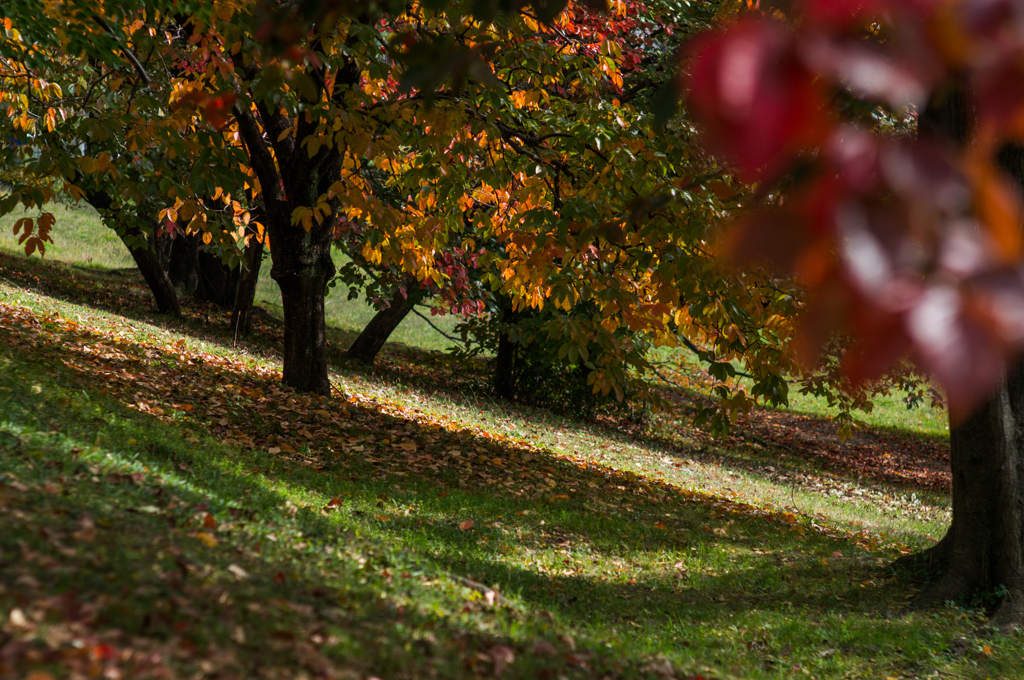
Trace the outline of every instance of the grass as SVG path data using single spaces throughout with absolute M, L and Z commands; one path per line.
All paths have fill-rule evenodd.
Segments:
M 55 243 L 46 245 L 45 259 L 74 263 L 79 266 L 104 270 L 131 268 L 135 266 L 132 257 L 115 232 L 105 227 L 98 213 L 86 204 L 74 207 L 58 204 L 53 204 L 46 209 L 57 217 L 51 236 Z M 23 252 L 13 231 L 14 222 L 23 217 L 38 217 L 39 211 L 27 211 L 19 209 L 13 213 L 0 218 L 0 251 L 11 253 Z
M 96 211 L 86 204 L 72 207 L 54 203 L 48 209 L 57 219 L 51 235 L 55 243 L 47 245 L 45 257 L 46 261 L 60 261 L 101 271 L 133 269 L 135 265 L 130 254 L 115 232 L 105 226 Z M 452 343 L 442 333 L 453 335 L 458 318 L 451 316 L 432 316 L 428 307 L 417 310 L 429 319 L 430 323 L 414 313 L 407 317 L 391 336 L 392 343 L 431 350 L 445 351 Z M 328 325 L 351 340 L 376 313 L 364 300 L 347 300 L 347 288 L 339 286 L 328 296 L 325 309 Z M 283 318 L 280 290 L 270 276 L 270 260 L 267 254 L 257 285 L 255 303 L 277 319 Z M 13 225 L 21 217 L 35 217 L 37 212 L 20 210 L 0 219 L 0 252 L 15 254 L 23 252 L 13 231 Z M 338 251 L 334 255 L 337 265 L 345 263 L 345 256 Z
M 883 565 L 942 532 L 949 506 L 946 495 L 904 482 L 893 484 L 824 467 L 781 440 L 752 423 L 725 440 L 712 440 L 688 426 L 684 415 L 659 415 L 645 432 L 632 434 L 495 401 L 469 370 L 453 375 L 445 357 L 408 346 L 392 345 L 374 372 L 337 364 L 330 399 L 294 394 L 278 386 L 277 325 L 263 321 L 254 340 L 232 346 L 223 313 L 200 307 L 178 321 L 154 315 L 137 280 L 0 254 L 0 551 L 0 677 L 146 677 L 676 677 L 737 678 L 1020 677 L 1024 669 L 1022 640 L 982 633 L 980 602 L 927 612 L 905 611 L 913 586 L 892 579 Z M 918 440 L 905 424 L 879 441 L 891 447 Z M 344 346 L 344 332 L 333 332 L 334 352 Z

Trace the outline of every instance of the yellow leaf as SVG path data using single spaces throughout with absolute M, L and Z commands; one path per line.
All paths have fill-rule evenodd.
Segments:
M 217 539 L 212 535 L 206 532 L 198 532 L 195 537 L 201 542 L 205 545 L 210 548 L 216 547 L 219 543 Z
M 211 232 L 207 231 L 203 233 L 202 239 L 204 244 L 208 244 L 212 242 L 213 237 Z

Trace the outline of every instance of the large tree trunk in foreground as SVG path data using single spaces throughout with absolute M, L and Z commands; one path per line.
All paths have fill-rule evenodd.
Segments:
M 1024 365 L 1023 361 L 1015 366 L 990 400 L 963 422 L 950 424 L 950 450 L 952 481 L 952 523 L 945 537 L 929 550 L 898 560 L 894 567 L 933 577 L 916 598 L 917 605 L 939 604 L 979 596 L 1000 600 L 991 622 L 1002 629 L 1024 624 Z M 961 146 L 968 137 L 972 114 L 969 100 L 963 88 L 954 84 L 922 113 L 918 134 L 945 140 Z M 1018 188 L 1024 187 L 1024 151 L 1019 147 L 1006 147 L 1000 151 L 998 162 L 1018 182 Z
M 898 561 L 896 566 L 936 575 L 935 579 L 926 585 L 917 598 L 919 605 L 938 604 L 978 595 L 1004 596 L 992 623 L 1002 626 L 1018 625 L 1024 621 L 1024 470 L 1024 364 L 1019 364 L 993 397 L 967 420 L 951 427 L 950 436 L 953 505 L 951 525 L 945 537 L 928 551 Z
M 333 182 L 342 180 L 343 143 L 318 145 L 311 152 L 304 142 L 318 134 L 320 122 L 307 112 L 293 119 L 267 97 L 250 99 L 247 90 L 261 75 L 257 63 L 244 63 L 239 53 L 231 56 L 236 70 L 239 101 L 233 106 L 239 133 L 262 189 L 262 201 L 269 233 L 272 262 L 271 276 L 280 286 L 284 316 L 283 384 L 299 391 L 330 395 L 326 344 L 324 306 L 327 284 L 335 272 L 330 251 L 335 224 L 320 211 L 312 220 L 312 209 L 320 206 Z M 323 64 L 312 67 L 312 91 L 300 95 L 311 110 L 331 94 L 326 89 L 328 75 Z M 361 72 L 357 63 L 350 59 L 332 75 L 336 89 L 358 84 Z M 341 206 L 339 199 L 328 197 L 328 215 L 336 215 Z M 305 210 L 305 217 L 292 217 Z
M 394 291 L 390 305 L 377 313 L 365 327 L 346 352 L 346 356 L 367 365 L 373 364 L 375 358 L 393 332 L 419 302 L 426 298 L 426 290 L 411 278 L 407 283 L 405 298 L 399 290 Z

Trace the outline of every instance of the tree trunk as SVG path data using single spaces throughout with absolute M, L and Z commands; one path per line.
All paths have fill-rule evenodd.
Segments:
M 280 286 L 284 316 L 283 384 L 299 391 L 330 395 L 328 372 L 324 307 L 327 284 L 335 272 L 330 250 L 334 233 L 334 219 L 306 219 L 297 225 L 291 220 L 297 209 L 309 210 L 319 205 L 332 183 L 341 179 L 344 150 L 340 145 L 317 145 L 320 149 L 311 153 L 303 142 L 318 133 L 320 122 L 308 113 L 329 94 L 326 89 L 328 79 L 325 67 L 319 64 L 310 98 L 302 97 L 310 106 L 305 114 L 293 119 L 268 98 L 240 96 L 234 108 L 239 134 L 262 189 L 262 202 L 269 234 L 272 261 L 271 276 Z M 353 58 L 332 74 L 336 88 L 358 85 L 361 71 Z M 261 71 L 256 63 L 243 63 L 240 54 L 232 55 L 237 75 L 245 79 L 245 87 L 250 87 Z M 337 214 L 341 207 L 336 197 L 329 201 L 330 214 Z M 241 90 L 244 82 L 240 79 L 237 86 Z
M 263 249 L 263 242 L 252 235 L 246 246 L 243 268 L 237 288 L 232 314 L 231 325 L 236 337 L 250 335 L 252 328 L 252 311 L 262 259 Z
M 238 269 L 228 267 L 217 257 L 203 250 L 200 234 L 180 235 L 171 240 L 165 268 L 180 296 L 185 297 L 193 296 L 198 300 L 212 302 L 225 309 L 232 307 L 236 298 L 240 275 Z
M 152 225 L 152 221 L 146 217 L 144 210 L 140 208 L 135 214 L 136 221 L 121 237 L 122 241 L 128 249 L 154 296 L 158 311 L 179 316 L 181 312 L 180 302 L 176 291 L 163 266 L 162 259 L 139 225 L 146 224 Z M 87 191 L 84 199 L 101 214 L 105 223 L 117 215 L 113 198 L 105 191 Z
M 513 401 L 517 398 L 521 374 L 523 367 L 522 348 L 520 343 L 512 340 L 509 329 L 515 326 L 525 315 L 532 314 L 532 310 L 515 312 L 511 301 L 507 296 L 500 295 L 498 299 L 500 318 L 503 328 L 498 338 L 498 345 L 496 351 L 492 381 L 497 396 L 507 401 Z
M 140 245 L 133 248 L 126 237 L 121 238 L 131 254 L 153 295 L 159 312 L 170 313 L 176 316 L 181 314 L 180 302 L 174 286 L 164 269 L 161 259 L 152 248 Z M 126 235 L 129 238 L 134 236 L 136 240 L 147 242 L 139 229 Z
M 950 426 L 950 450 L 952 481 L 952 523 L 945 537 L 929 550 L 898 560 L 893 567 L 933 577 L 916 598 L 917 605 L 943 604 L 953 600 L 980 597 L 983 602 L 999 601 L 991 622 L 1002 629 L 1024 624 L 1024 449 L 1024 361 L 1012 369 L 994 396 L 966 420 Z M 970 103 L 963 87 L 953 84 L 922 113 L 918 133 L 962 145 L 968 137 L 972 114 Z M 1019 147 L 1006 147 L 999 152 L 998 162 L 1024 189 L 1024 151 Z
M 346 356 L 367 365 L 372 365 L 377 355 L 392 333 L 420 301 L 426 297 L 426 290 L 411 278 L 407 283 L 407 293 L 404 298 L 399 290 L 394 291 L 390 305 L 377 313 L 347 350 Z
M 497 396 L 507 401 L 513 401 L 516 396 L 516 384 L 518 344 L 512 341 L 507 330 L 499 336 L 494 366 L 493 383 Z
M 316 225 L 309 232 L 291 225 L 289 215 L 285 224 L 271 228 L 272 258 L 271 276 L 278 284 L 281 292 L 284 317 L 283 383 L 299 391 L 330 395 L 326 347 L 325 300 L 327 284 L 336 271 L 330 255 L 331 230 Z

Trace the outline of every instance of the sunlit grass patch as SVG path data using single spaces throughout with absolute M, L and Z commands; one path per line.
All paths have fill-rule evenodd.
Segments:
M 323 400 L 282 390 L 273 356 L 241 355 L 199 322 L 170 327 L 48 298 L 28 288 L 3 287 L 2 301 L 21 300 L 0 325 L 3 509 L 16 532 L 0 540 L 4 554 L 23 554 L 22 541 L 36 557 L 0 574 L 0 610 L 20 612 L 3 626 L 37 652 L 66 633 L 67 601 L 29 587 L 15 596 L 15 583 L 63 569 L 54 592 L 80 574 L 78 596 L 101 602 L 99 617 L 74 620 L 82 652 L 141 676 L 154 651 L 176 672 L 250 673 L 255 664 L 316 674 L 331 664 L 385 677 L 478 677 L 505 665 L 504 677 L 692 676 L 757 678 L 926 676 L 1013 677 L 1020 674 L 1020 641 L 980 637 L 971 609 L 901 614 L 911 588 L 890 579 L 882 565 L 942 522 L 918 518 L 896 525 L 902 506 L 886 511 L 879 497 L 829 499 L 829 487 L 763 476 L 733 464 L 775 450 L 732 452 L 733 441 L 711 442 L 687 434 L 677 442 L 632 437 L 474 395 L 422 388 L 401 373 L 335 372 L 338 395 Z M 34 668 L 70 668 L 71 651 L 59 661 Z M 139 631 L 132 640 L 115 632 Z
M 77 263 L 81 267 L 104 269 L 114 269 L 133 268 L 135 264 L 129 252 L 114 230 L 105 226 L 97 212 L 86 204 L 70 206 L 54 202 L 45 209 L 57 218 L 50 235 L 54 242 L 46 245 L 45 259 Z M 37 218 L 40 211 L 19 210 L 0 218 L 0 249 L 13 254 L 23 254 L 23 249 L 18 243 L 18 237 L 13 234 L 13 224 L 22 217 Z

